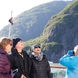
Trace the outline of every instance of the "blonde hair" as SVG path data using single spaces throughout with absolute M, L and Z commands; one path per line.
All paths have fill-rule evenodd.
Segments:
M 9 38 L 4 37 L 0 39 L 0 48 L 4 50 L 5 50 L 6 46 L 11 43 L 12 43 L 12 40 Z
M 74 48 L 74 52 L 77 53 L 78 53 L 78 46 L 77 44 Z

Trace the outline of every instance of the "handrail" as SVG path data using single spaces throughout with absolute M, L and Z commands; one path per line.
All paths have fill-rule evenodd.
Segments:
M 68 69 L 66 67 L 62 67 L 54 66 L 50 66 L 50 68 L 57 68 L 64 69 Z

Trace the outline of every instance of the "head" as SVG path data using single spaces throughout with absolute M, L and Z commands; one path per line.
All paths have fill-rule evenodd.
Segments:
M 15 38 L 17 39 L 13 39 L 13 47 L 18 50 L 18 49 L 22 50 L 24 48 L 24 44 L 22 40 L 19 38 Z
M 34 45 L 33 47 L 33 51 L 37 54 L 39 54 L 41 52 L 41 48 L 40 45 Z
M 78 46 L 77 44 L 74 48 L 74 52 L 75 56 L 78 56 Z
M 12 40 L 8 38 L 1 38 L 0 41 L 0 48 L 4 50 L 8 53 L 11 52 L 12 44 Z

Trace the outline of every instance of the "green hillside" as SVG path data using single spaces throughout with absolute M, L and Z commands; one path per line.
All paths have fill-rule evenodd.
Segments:
M 63 9 L 64 9 L 65 6 L 71 2 L 69 1 L 65 1 L 67 2 L 61 1 L 55 1 L 53 2 L 48 3 L 41 5 L 40 5 L 29 10 L 24 12 L 15 18 L 14 19 L 14 25 L 12 27 L 11 36 L 12 38 L 17 37 L 19 37 L 25 41 L 36 38 L 36 37 L 40 36 L 43 31 L 44 27 L 45 27 L 46 23 L 51 17 L 52 16 L 58 13 Z M 0 37 L 4 36 L 8 36 L 8 30 L 10 25 L 9 25 L 5 27 L 0 31 L 1 33 L 0 32 Z
M 25 49 L 29 50 L 29 47 L 33 44 L 37 43 L 41 44 L 42 48 L 42 51 L 47 55 L 48 59 L 49 60 L 54 62 L 58 62 L 61 56 L 62 56 L 67 53 L 67 52 L 69 49 L 73 49 L 74 46 L 78 44 L 78 0 L 77 0 L 73 2 L 66 7 L 66 8 L 56 15 L 52 16 L 48 22 L 41 36 L 33 40 L 26 42 L 25 43 L 26 48 Z

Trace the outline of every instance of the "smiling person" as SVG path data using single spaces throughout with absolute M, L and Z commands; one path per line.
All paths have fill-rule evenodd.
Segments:
M 13 39 L 13 44 L 12 53 L 13 54 L 9 55 L 9 59 L 11 63 L 11 69 L 15 70 L 14 71 L 14 75 L 15 74 L 13 78 L 31 78 L 29 77 L 31 65 L 31 61 L 27 53 L 25 53 L 27 52 L 23 50 L 24 46 L 24 42 L 19 38 L 15 38 L 17 39 Z
M 51 78 L 50 71 L 50 67 L 47 59 L 45 55 L 41 52 L 41 48 L 40 45 L 37 44 L 33 46 L 33 51 L 30 57 L 31 57 L 32 61 L 32 65 L 31 74 L 31 78 Z
M 12 78 L 10 72 L 11 72 L 10 67 L 10 63 L 7 56 L 10 51 L 11 53 L 12 44 L 12 40 L 8 38 L 1 38 L 0 41 L 0 78 Z

